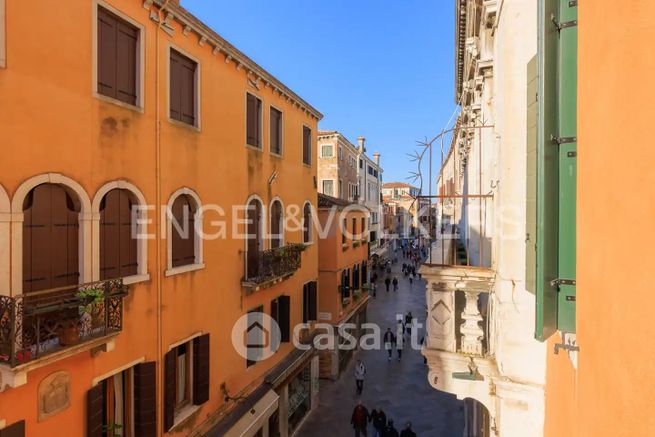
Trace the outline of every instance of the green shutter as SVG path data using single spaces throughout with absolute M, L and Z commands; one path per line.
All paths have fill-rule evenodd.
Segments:
M 560 196 L 559 209 L 559 278 L 576 280 L 576 180 L 577 140 L 573 140 L 577 135 L 576 122 L 577 100 L 577 30 L 577 6 L 568 0 L 560 0 L 560 22 L 570 24 L 560 29 L 559 42 L 560 53 L 559 60 L 560 69 L 559 90 L 559 137 L 572 139 L 559 145 L 559 192 Z M 575 332 L 576 285 L 560 284 L 558 311 L 558 327 L 561 332 Z
M 537 172 L 536 168 L 537 158 L 537 88 L 538 84 L 537 63 L 536 55 L 528 64 L 527 69 L 527 131 L 526 192 L 526 276 L 526 289 L 532 293 L 536 292 L 536 206 Z
M 537 188 L 536 309 L 536 324 L 535 337 L 543 341 L 556 331 L 575 332 L 575 286 L 568 283 L 553 284 L 553 280 L 575 280 L 575 258 L 576 236 L 575 227 L 576 159 L 577 30 L 577 3 L 566 0 L 541 0 L 539 4 L 538 86 Z
M 551 281 L 557 278 L 558 248 L 558 154 L 557 147 L 552 143 L 551 136 L 557 135 L 558 125 L 557 115 L 558 97 L 558 51 L 559 33 L 552 19 L 559 20 L 559 0 L 539 0 L 538 43 L 538 130 L 537 153 L 537 244 L 536 277 L 536 322 L 535 337 L 539 340 L 545 340 L 557 330 L 557 288 L 551 285 Z

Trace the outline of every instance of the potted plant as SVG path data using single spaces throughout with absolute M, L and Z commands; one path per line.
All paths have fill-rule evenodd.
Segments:
M 77 300 L 81 302 L 78 308 L 78 313 L 70 315 L 67 319 L 63 321 L 61 326 L 58 331 L 59 343 L 64 346 L 73 345 L 78 343 L 80 338 L 80 318 L 86 314 L 89 314 L 89 317 L 93 317 L 92 313 L 99 303 L 103 303 L 104 293 L 102 289 L 90 289 L 78 290 L 75 296 Z

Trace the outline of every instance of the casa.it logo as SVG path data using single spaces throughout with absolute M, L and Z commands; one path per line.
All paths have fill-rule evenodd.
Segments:
M 263 361 L 273 355 L 279 348 L 281 341 L 281 332 L 279 326 L 276 321 L 266 314 L 261 312 L 249 312 L 239 318 L 233 327 L 231 335 L 233 346 L 239 355 L 251 362 Z

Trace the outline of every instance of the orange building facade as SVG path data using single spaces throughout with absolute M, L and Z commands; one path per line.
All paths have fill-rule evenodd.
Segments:
M 312 223 L 316 218 L 316 134 L 319 112 L 174 1 L 108 0 L 74 1 L 36 8 L 25 3 L 0 1 L 0 137 L 4 156 L 0 163 L 0 426 L 2 435 L 101 435 L 110 431 L 123 436 L 192 435 L 289 436 L 318 401 L 318 357 L 314 349 L 297 350 L 287 334 L 276 353 L 261 361 L 240 355 L 232 344 L 232 328 L 242 315 L 259 312 L 272 316 L 286 334 L 302 322 L 313 323 L 317 317 L 318 246 Z M 305 339 L 309 327 L 297 334 Z
M 640 93 L 632 92 L 633 84 L 643 81 L 643 73 L 655 68 L 655 57 L 644 55 L 650 37 L 655 35 L 655 27 L 649 18 L 655 11 L 655 5 L 649 2 L 632 2 L 618 5 L 607 0 L 592 3 L 580 2 L 578 6 L 577 103 L 578 152 L 577 217 L 577 249 L 576 344 L 579 348 L 578 354 L 547 354 L 545 436 L 651 436 L 655 429 L 655 419 L 650 413 L 655 385 L 650 375 L 655 350 L 652 339 L 655 333 L 649 302 L 653 287 L 649 277 L 642 269 L 653 257 L 649 250 L 641 250 L 638 260 L 625 255 L 634 252 L 636 239 L 642 248 L 652 247 L 655 237 L 650 229 L 655 201 L 651 187 L 655 182 L 651 164 L 655 161 L 655 151 L 643 139 L 643 132 L 647 132 L 652 120 L 651 110 L 634 110 L 643 106 L 653 92 L 646 88 Z M 617 224 L 628 222 L 628 235 L 611 231 Z M 549 339 L 550 350 L 562 340 L 558 332 Z M 608 11 L 615 25 L 606 27 Z
M 323 235 L 319 240 L 319 287 L 321 291 L 319 297 L 319 322 L 326 324 L 325 329 L 321 326 L 322 338 L 318 343 L 331 346 L 320 351 L 320 374 L 321 378 L 336 379 L 350 362 L 356 347 L 350 347 L 346 343 L 358 342 L 362 333 L 362 324 L 366 323 L 367 305 L 372 284 L 368 260 L 368 231 L 367 226 L 370 212 L 363 206 L 319 193 L 318 202 L 318 217 Z

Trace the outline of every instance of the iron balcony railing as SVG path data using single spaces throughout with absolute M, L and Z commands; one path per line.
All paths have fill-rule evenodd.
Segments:
M 13 297 L 0 295 L 0 363 L 14 367 L 40 358 L 46 355 L 98 338 L 122 331 L 122 299 L 128 292 L 121 278 L 104 281 L 28 293 Z
M 257 252 L 245 254 L 245 263 L 244 284 L 257 286 L 281 278 L 291 275 L 301 267 L 301 254 L 305 249 L 305 244 L 289 244 L 284 246 Z

